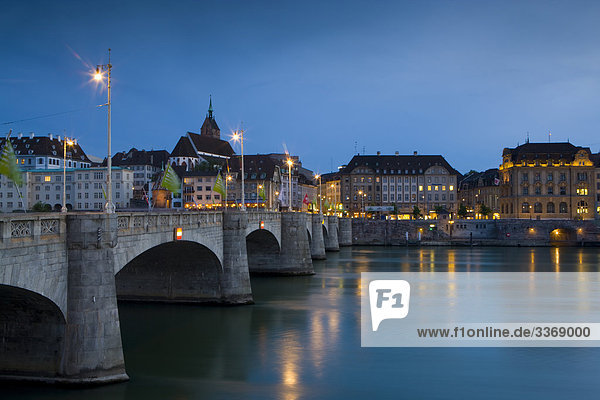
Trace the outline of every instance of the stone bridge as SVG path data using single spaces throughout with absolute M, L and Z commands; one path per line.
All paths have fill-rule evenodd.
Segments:
M 294 275 L 314 274 L 312 259 L 325 259 L 325 251 L 334 251 L 352 242 L 351 220 L 300 213 L 250 212 L 141 212 L 125 213 L 14 214 L 0 218 L 0 379 L 71 383 L 104 383 L 126 380 L 119 321 L 117 299 L 134 301 L 239 304 L 253 303 L 249 274 Z

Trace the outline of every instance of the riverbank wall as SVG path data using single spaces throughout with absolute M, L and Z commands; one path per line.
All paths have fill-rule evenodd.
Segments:
M 401 246 L 413 245 L 434 246 L 600 246 L 600 222 L 593 220 L 582 221 L 566 220 L 535 220 L 513 219 L 490 220 L 399 220 L 399 221 L 383 220 L 352 219 L 352 245 L 378 245 Z

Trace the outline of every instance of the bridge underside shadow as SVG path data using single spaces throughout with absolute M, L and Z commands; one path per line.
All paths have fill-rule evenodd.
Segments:
M 254 275 L 289 275 L 291 269 L 281 265 L 280 246 L 275 236 L 267 230 L 255 230 L 246 237 L 246 244 L 249 272 Z
M 0 378 L 16 378 L 33 379 L 37 378 L 41 380 L 48 379 L 61 375 L 60 364 L 63 353 L 65 340 L 66 322 L 62 312 L 55 303 L 45 297 L 31 291 L 6 285 L 0 285 Z
M 219 303 L 224 302 L 224 297 L 221 281 L 223 269 L 218 257 L 208 248 L 198 243 L 189 241 L 178 241 L 165 243 L 145 251 L 127 264 L 115 277 L 117 296 L 118 300 L 130 301 L 196 303 Z

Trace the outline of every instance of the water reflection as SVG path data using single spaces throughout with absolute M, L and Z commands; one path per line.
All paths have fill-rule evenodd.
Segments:
M 599 255 L 595 249 L 567 248 L 463 248 L 373 247 L 369 248 L 344 248 L 338 253 L 328 253 L 328 260 L 315 263 L 316 276 L 309 277 L 277 278 L 251 278 L 256 305 L 246 307 L 203 307 L 172 305 L 119 304 L 127 370 L 133 380 L 125 384 L 92 389 L 84 392 L 42 387 L 25 388 L 1 387 L 2 399 L 128 399 L 305 399 L 389 398 L 397 396 L 401 387 L 403 398 L 453 398 L 468 399 L 491 398 L 594 398 L 600 389 L 599 349 L 364 349 L 360 347 L 360 272 L 422 271 L 427 277 L 435 273 L 447 273 L 450 280 L 457 272 L 480 271 L 522 271 L 528 282 L 530 296 L 552 295 L 536 291 L 531 272 L 569 272 L 598 271 Z M 580 292 L 573 294 L 573 304 L 583 310 L 590 307 L 589 298 L 600 295 L 590 285 L 583 284 Z M 447 287 L 449 298 L 457 296 L 453 281 Z

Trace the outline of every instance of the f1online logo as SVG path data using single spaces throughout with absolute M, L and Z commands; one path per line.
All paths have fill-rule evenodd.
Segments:
M 401 319 L 406 317 L 409 311 L 410 289 L 410 284 L 404 280 L 374 280 L 369 283 L 369 293 L 372 328 L 373 331 L 377 331 L 381 322 L 386 319 Z

